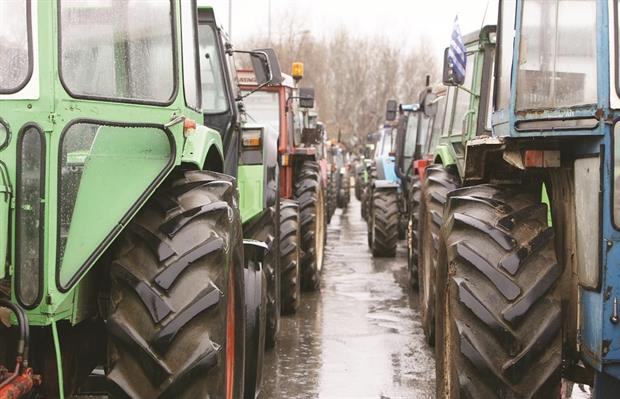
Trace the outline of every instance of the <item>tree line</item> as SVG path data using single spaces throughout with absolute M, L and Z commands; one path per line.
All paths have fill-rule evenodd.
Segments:
M 275 49 L 283 72 L 290 73 L 291 64 L 296 61 L 303 62 L 305 71 L 301 86 L 313 86 L 315 90 L 315 104 L 318 110 L 320 119 L 326 126 L 330 139 L 337 139 L 340 132 L 342 142 L 353 144 L 364 142 L 369 132 L 376 131 L 379 125 L 384 122 L 386 101 L 393 98 L 402 103 L 416 103 L 420 92 L 424 87 L 426 74 L 430 74 L 432 83 L 438 75 L 437 56 L 426 40 L 419 40 L 419 46 L 412 49 L 404 49 L 382 37 L 357 37 L 351 32 L 343 28 L 324 38 L 318 38 L 309 31 L 300 28 L 295 18 L 281 18 L 275 34 L 270 37 L 256 37 L 241 44 L 246 48 L 258 48 L 271 47 Z

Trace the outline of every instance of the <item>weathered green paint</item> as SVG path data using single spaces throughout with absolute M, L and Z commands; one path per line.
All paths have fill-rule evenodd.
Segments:
M 436 147 L 434 157 L 435 163 L 440 163 L 445 166 L 455 165 L 457 163 L 456 158 L 453 154 L 452 146 L 446 143 L 441 143 Z
M 448 88 L 449 94 L 446 106 L 447 112 L 442 131 L 437 133 L 441 135 L 433 152 L 434 160 L 446 166 L 452 165 L 456 166 L 460 176 L 463 176 L 465 161 L 465 149 L 467 141 L 475 137 L 478 132 L 483 128 L 478 126 L 479 112 L 487 113 L 487 109 L 480 110 L 483 75 L 486 58 L 493 54 L 485 51 L 487 47 L 492 45 L 489 41 L 489 32 L 495 28 L 489 25 L 482 29 L 479 37 L 466 45 L 468 57 L 467 69 L 471 71 L 472 77 L 471 86 L 469 94 L 462 86 L 453 86 Z M 461 119 L 457 120 L 455 113 L 460 96 L 469 96 L 468 108 Z
M 183 147 L 182 162 L 185 163 L 194 165 L 197 169 L 202 169 L 211 148 L 215 147 L 215 148 L 223 161 L 222 144 L 221 136 L 215 131 L 204 126 L 200 125 L 188 136 Z
M 241 221 L 244 223 L 262 212 L 264 207 L 263 185 L 264 177 L 264 169 L 263 165 L 241 165 L 238 169 L 238 184 L 240 200 Z
M 0 116 L 10 127 L 11 140 L 7 147 L 0 151 L 0 160 L 5 164 L 11 186 L 15 188 L 17 143 L 20 129 L 27 123 L 34 123 L 40 127 L 45 137 L 45 164 L 46 172 L 44 185 L 43 250 L 41 254 L 43 267 L 42 301 L 28 312 L 31 325 L 49 325 L 52 320 L 70 320 L 77 322 L 83 318 L 91 304 L 89 295 L 75 295 L 80 289 L 79 282 L 67 292 L 60 292 L 56 282 L 57 246 L 59 166 L 62 131 L 73 121 L 86 118 L 110 122 L 164 125 L 181 115 L 197 121 L 202 121 L 202 115 L 185 105 L 180 28 L 181 24 L 180 1 L 174 2 L 177 31 L 176 44 L 177 91 L 171 104 L 166 106 L 157 106 L 71 98 L 59 80 L 57 1 L 33 0 L 38 18 L 33 22 L 36 32 L 35 74 L 39 76 L 38 97 L 24 100 L 1 98 Z M 125 223 L 137 212 L 149 196 L 138 199 L 164 165 L 163 159 L 167 143 L 138 134 L 133 136 L 114 135 L 96 142 L 90 152 L 70 154 L 69 162 L 85 162 L 85 173 L 81 180 L 64 261 L 67 266 L 62 269 L 61 280 L 65 280 L 80 267 L 82 260 L 90 256 L 98 242 L 112 231 L 109 242 L 99 247 L 102 252 L 125 227 L 119 223 L 125 215 Z M 203 127 L 196 129 L 194 137 L 185 139 L 182 122 L 168 128 L 175 148 L 171 167 L 180 166 L 183 160 L 201 167 L 210 148 L 214 146 L 223 154 L 221 140 L 218 134 Z M 4 251 L 9 251 L 12 286 L 15 293 L 15 239 L 10 239 L 11 247 L 7 248 L 1 234 L 9 225 L 8 220 L 15 220 L 15 200 L 13 196 L 10 208 L 0 201 L 0 257 Z M 11 223 L 8 235 L 15 237 L 15 223 Z M 0 267 L 0 278 L 4 273 L 4 267 Z M 136 205 L 129 212 L 130 204 Z

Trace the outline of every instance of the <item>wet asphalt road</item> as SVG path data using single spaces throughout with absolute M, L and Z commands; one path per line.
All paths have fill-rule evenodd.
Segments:
M 396 258 L 373 259 L 367 245 L 366 226 L 360 215 L 360 204 L 353 195 L 348 210 L 337 210 L 328 228 L 325 262 L 320 293 L 304 293 L 301 306 L 296 315 L 283 318 L 277 347 L 266 355 L 263 390 L 260 399 L 336 399 L 359 398 L 394 399 L 409 398 L 434 398 L 434 359 L 431 351 L 424 341 L 416 299 L 407 287 L 406 252 L 404 241 L 400 242 Z

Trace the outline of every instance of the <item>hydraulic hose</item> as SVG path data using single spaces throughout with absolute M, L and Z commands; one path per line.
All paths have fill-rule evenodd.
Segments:
M 0 307 L 5 307 L 11 310 L 15 315 L 17 319 L 17 323 L 19 328 L 19 338 L 17 346 L 17 357 L 23 359 L 23 363 L 24 367 L 27 367 L 28 363 L 29 330 L 29 326 L 25 311 L 17 304 L 13 303 L 6 299 L 0 298 Z

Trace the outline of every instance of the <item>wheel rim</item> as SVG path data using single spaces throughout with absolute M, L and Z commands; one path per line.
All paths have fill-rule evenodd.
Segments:
M 231 265 L 229 274 L 228 289 L 227 315 L 226 332 L 226 399 L 234 399 L 234 377 L 235 369 L 236 343 L 235 306 L 234 275 L 233 268 Z
M 317 194 L 316 211 L 315 232 L 315 236 L 316 264 L 317 270 L 322 271 L 324 250 L 325 234 L 324 211 L 324 204 L 323 191 L 320 186 Z

